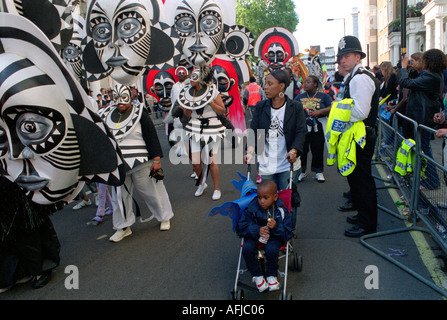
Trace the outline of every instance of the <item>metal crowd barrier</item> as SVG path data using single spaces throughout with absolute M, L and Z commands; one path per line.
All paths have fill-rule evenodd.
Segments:
M 378 187 L 378 189 L 391 188 L 399 189 L 403 197 L 402 202 L 408 204 L 408 213 L 411 212 L 414 206 L 414 185 L 413 175 L 401 176 L 396 172 L 394 170 L 396 164 L 397 154 L 400 147 L 405 139 L 400 129 L 400 125 L 403 121 L 407 126 L 413 137 L 417 136 L 417 128 L 418 124 L 413 120 L 398 113 L 397 116 L 392 117 L 391 123 L 389 123 L 385 120 L 379 118 L 378 135 L 376 146 L 375 159 L 372 164 L 382 164 L 386 167 L 389 174 L 386 179 L 375 176 L 375 179 L 385 182 L 385 187 Z M 410 215 L 403 215 L 399 212 L 393 211 L 379 204 L 378 205 L 379 209 L 390 214 L 399 219 L 404 220 L 408 219 Z
M 377 143 L 373 165 L 384 166 L 388 174 L 387 178 L 375 177 L 375 179 L 384 182 L 384 186 L 376 189 L 391 188 L 399 189 L 402 199 L 402 203 L 406 203 L 408 209 L 404 215 L 401 211 L 396 212 L 397 207 L 390 209 L 379 204 L 379 209 L 401 220 L 405 220 L 407 226 L 401 228 L 379 232 L 361 237 L 360 242 L 366 247 L 402 269 L 447 298 L 447 292 L 431 280 L 425 278 L 386 253 L 369 244 L 366 240 L 398 233 L 417 231 L 428 234 L 440 247 L 443 251 L 447 253 L 447 168 L 435 160 L 431 153 L 423 152 L 422 143 L 422 136 L 427 135 L 429 144 L 431 135 L 435 133 L 435 130 L 417 123 L 411 119 L 397 112 L 391 119 L 391 123 L 381 118 L 379 119 Z M 398 152 L 404 140 L 403 129 L 407 136 L 415 139 L 413 173 L 403 176 L 394 171 Z
M 421 174 L 421 187 L 416 190 L 418 194 L 417 198 L 418 200 L 416 211 L 418 218 L 422 220 L 430 230 L 432 235 L 436 238 L 438 243 L 442 246 L 445 252 L 447 249 L 447 167 L 435 160 L 433 156 L 430 156 L 422 150 L 423 144 L 419 141 L 419 156 L 421 160 L 421 167 L 424 168 L 424 174 Z M 419 139 L 424 135 L 430 135 L 435 134 L 436 130 L 420 124 L 419 128 L 420 132 Z

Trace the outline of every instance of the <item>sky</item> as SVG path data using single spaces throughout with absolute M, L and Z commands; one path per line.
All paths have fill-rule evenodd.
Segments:
M 326 47 L 333 47 L 337 50 L 339 40 L 344 36 L 344 31 L 343 20 L 327 21 L 327 19 L 346 18 L 352 11 L 352 7 L 359 7 L 359 3 L 363 1 L 355 0 L 294 0 L 296 6 L 295 10 L 299 16 L 299 23 L 296 31 L 294 35 L 298 42 L 301 53 L 305 53 L 304 49 L 308 49 L 312 45 L 321 45 L 321 52 Z

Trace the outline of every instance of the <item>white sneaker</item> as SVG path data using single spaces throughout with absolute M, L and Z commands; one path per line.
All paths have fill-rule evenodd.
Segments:
M 221 197 L 221 191 L 219 190 L 214 190 L 214 192 L 212 196 L 212 200 L 214 200 L 215 201 L 220 199 Z
M 208 187 L 206 183 L 202 185 L 198 185 L 200 186 L 198 187 L 196 193 L 195 191 L 195 196 L 197 197 L 201 196 L 206 188 Z
M 257 288 L 259 292 L 263 292 L 269 288 L 269 286 L 267 282 L 263 276 L 259 276 L 257 277 L 253 277 L 252 280 L 256 285 Z
M 280 284 L 277 280 L 277 277 L 272 276 L 268 276 L 270 277 L 267 277 L 268 287 L 269 287 L 269 291 L 275 291 L 280 289 Z
M 73 210 L 78 210 L 86 206 L 91 205 L 91 203 L 90 199 L 87 201 L 83 200 L 73 207 Z
M 325 178 L 323 174 L 324 173 L 316 173 L 315 177 L 318 182 L 323 183 L 325 182 Z
M 168 231 L 170 228 L 170 222 L 169 220 L 167 221 L 162 221 L 160 225 L 160 231 Z
M 195 172 L 193 172 L 190 176 L 190 178 L 198 179 L 198 178 Z
M 307 173 L 305 172 L 303 172 L 299 175 L 298 180 L 300 183 L 307 175 Z
M 118 242 L 122 240 L 123 238 L 132 234 L 130 227 L 128 227 L 124 229 L 118 229 L 115 233 L 115 234 L 110 237 L 109 240 L 113 242 Z

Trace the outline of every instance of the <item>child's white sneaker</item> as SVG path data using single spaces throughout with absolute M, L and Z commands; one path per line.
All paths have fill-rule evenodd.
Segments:
M 268 276 L 270 277 L 267 277 L 268 287 L 269 287 L 269 291 L 275 291 L 280 289 L 280 284 L 277 279 L 277 277 L 272 276 Z
M 257 288 L 259 292 L 263 292 L 269 288 L 269 286 L 267 282 L 263 276 L 256 276 L 258 277 L 253 277 L 252 280 L 256 285 Z

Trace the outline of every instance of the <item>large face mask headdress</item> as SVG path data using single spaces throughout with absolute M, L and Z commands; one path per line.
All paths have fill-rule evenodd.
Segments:
M 18 1 L 14 0 L 3 0 L 0 4 L 0 11 L 23 16 L 25 17 L 35 24 L 50 40 L 57 51 L 59 51 L 66 47 L 72 36 L 73 30 L 71 16 L 72 6 L 68 3 L 72 1 L 58 0 L 22 0 Z
M 166 0 L 164 5 L 167 16 L 167 23 L 175 27 L 182 38 L 183 49 L 183 53 L 189 63 L 198 67 L 204 64 L 210 65 L 214 58 L 230 61 L 238 71 L 239 81 L 242 83 L 249 80 L 250 72 L 245 60 L 253 51 L 254 43 L 254 38 L 250 31 L 244 26 L 236 25 L 236 10 L 237 4 L 236 0 Z
M 216 2 L 209 0 L 183 0 L 177 7 L 175 12 L 174 25 L 182 41 L 183 47 L 183 55 L 190 64 L 197 66 L 210 64 L 214 58 L 222 42 L 224 27 L 223 22 L 222 11 Z
M 86 21 L 87 25 L 87 37 L 83 57 L 85 67 L 88 73 L 88 81 L 95 81 L 110 75 L 114 81 L 126 85 L 134 84 L 142 75 L 148 67 L 160 70 L 169 69 L 175 66 L 180 59 L 180 43 L 174 29 L 162 22 L 161 2 L 157 0 L 130 0 L 126 1 L 104 0 L 92 0 L 89 5 Z
M 266 54 L 264 54 L 264 56 L 269 62 L 269 66 L 271 71 L 280 70 L 285 68 L 285 61 L 289 56 L 288 52 L 286 52 L 283 46 L 279 43 L 274 43 L 269 46 L 269 47 Z
M 258 38 L 255 45 L 254 53 L 258 58 L 262 59 L 268 63 L 270 72 L 280 69 L 284 69 L 286 65 L 287 61 L 299 53 L 299 47 L 296 39 L 291 32 L 284 28 L 278 27 L 273 27 L 264 31 Z
M 180 81 L 184 81 L 188 78 L 189 74 L 188 68 L 184 66 L 180 66 L 175 69 L 175 75 L 179 80 Z
M 214 80 L 219 91 L 220 92 L 230 120 L 236 131 L 245 132 L 246 126 L 243 108 L 239 88 L 238 71 L 232 62 L 216 58 L 213 62 Z
M 222 95 L 222 98 L 225 106 L 228 110 L 232 103 L 234 98 L 229 94 L 230 89 L 236 84 L 236 80 L 230 77 L 227 71 L 220 65 L 214 65 L 212 68 L 214 72 L 213 81 L 217 87 L 217 88 Z
M 85 27 L 85 21 L 79 14 L 72 12 L 73 22 L 73 34 L 72 38 L 66 47 L 61 50 L 61 56 L 63 60 L 69 69 L 75 76 L 79 81 L 85 77 L 81 58 L 82 54 L 82 41 L 86 38 Z
M 90 104 L 88 97 L 63 62 L 48 39 L 35 25 L 25 18 L 7 13 L 0 13 L 0 97 L 0 172 L 19 185 L 35 203 L 48 204 L 63 200 L 68 201 L 74 198 L 83 185 L 82 181 L 91 181 L 114 185 L 122 185 L 125 176 L 124 165 L 121 154 L 111 133 L 94 111 L 87 108 Z
M 153 76 L 152 81 L 153 83 L 151 87 L 149 88 L 150 92 L 157 96 L 159 100 L 159 104 L 158 105 L 161 110 L 168 113 L 172 106 L 171 96 L 171 92 L 173 87 L 176 82 L 176 80 L 172 74 L 166 71 L 159 71 Z

